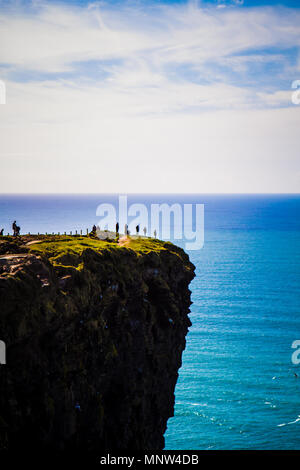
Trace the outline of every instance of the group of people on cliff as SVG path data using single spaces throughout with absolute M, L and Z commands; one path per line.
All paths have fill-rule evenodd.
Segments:
M 127 225 L 126 223 L 124 232 L 126 235 L 130 235 L 130 232 L 128 228 L 128 223 Z M 140 227 L 138 224 L 136 227 L 136 235 L 138 235 L 139 237 Z M 143 233 L 144 231 L 144 236 L 146 237 L 147 232 L 147 228 L 145 227 L 144 226 Z M 117 222 L 116 227 L 116 233 L 119 233 L 119 225 Z M 157 231 L 155 230 L 154 230 L 154 236 L 156 239 L 157 235 Z
M 127 236 L 131 235 L 128 227 L 128 224 L 125 224 L 124 230 L 124 234 Z M 116 225 L 115 231 L 117 236 L 119 235 L 119 222 L 117 222 Z M 136 227 L 136 235 L 139 236 L 140 230 L 140 228 L 139 223 Z M 97 229 L 96 225 L 94 225 L 91 232 L 96 233 Z M 147 228 L 145 227 L 144 226 L 143 232 L 145 237 L 147 233 Z M 155 230 L 154 230 L 154 236 L 156 239 L 157 235 L 157 231 Z
M 17 225 L 15 220 L 12 225 L 13 235 L 14 236 L 19 236 L 20 234 L 20 226 Z M 4 228 L 3 227 L 0 231 L 0 236 L 3 236 L 4 232 Z
M 17 225 L 17 224 L 15 220 L 12 225 L 13 235 L 14 236 L 19 236 L 20 234 L 20 226 Z M 125 224 L 124 231 L 125 235 L 128 236 L 130 235 L 130 230 L 129 232 L 128 224 Z M 140 228 L 139 223 L 136 227 L 136 235 L 139 235 L 140 231 Z M 117 221 L 116 226 L 116 234 L 119 235 L 119 224 Z M 96 233 L 97 229 L 96 225 L 94 225 L 92 229 L 92 233 Z M 145 237 L 147 233 L 147 228 L 145 227 L 144 226 L 143 232 Z M 0 231 L 0 236 L 3 236 L 4 231 L 3 227 Z M 157 235 L 157 231 L 155 230 L 154 230 L 154 236 L 156 239 Z

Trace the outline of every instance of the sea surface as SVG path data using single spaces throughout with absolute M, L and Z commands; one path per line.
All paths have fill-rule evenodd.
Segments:
M 176 389 L 175 417 L 170 418 L 165 436 L 166 449 L 300 449 L 300 365 L 292 364 L 292 343 L 300 338 L 300 196 L 282 195 L 156 195 L 128 195 L 128 205 L 137 202 L 146 204 L 157 203 L 204 204 L 205 220 L 204 230 L 205 240 L 203 249 L 188 252 L 196 268 L 196 278 L 191 282 L 192 302 L 190 317 L 192 322 Z M 11 233 L 11 223 L 16 219 L 22 233 L 84 231 L 97 222 L 96 207 L 104 202 L 118 203 L 117 195 L 46 195 L 40 196 L 0 195 L 0 227 Z M 183 247 L 182 241 L 174 241 Z

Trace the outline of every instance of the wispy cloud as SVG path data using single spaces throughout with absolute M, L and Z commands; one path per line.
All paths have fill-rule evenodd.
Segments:
M 0 17 L 1 59 L 2 64 L 1 73 L 7 80 L 23 82 L 52 81 L 68 86 L 69 81 L 96 86 L 104 90 L 131 94 L 133 89 L 143 95 L 147 89 L 152 99 L 170 96 L 171 102 L 174 94 L 185 94 L 187 103 L 184 107 L 184 96 L 180 100 L 184 109 L 191 104 L 190 95 L 195 94 L 195 107 L 202 102 L 203 106 L 229 103 L 231 95 L 233 105 L 239 98 L 241 105 L 256 105 L 263 95 L 266 86 L 272 87 L 273 92 L 282 85 L 284 71 L 288 68 L 290 74 L 298 68 L 298 56 L 290 52 L 300 45 L 300 12 L 287 9 L 233 9 L 221 11 L 214 7 L 201 8 L 194 2 L 187 5 L 157 5 L 133 7 L 128 3 L 117 9 L 108 4 L 96 2 L 84 7 L 68 6 L 61 4 L 33 2 L 29 9 L 16 8 L 6 9 Z M 215 87 L 216 102 L 211 104 L 212 87 Z M 225 99 L 219 101 L 219 91 L 223 87 Z M 259 72 L 254 79 L 252 70 L 259 67 Z M 203 99 L 203 92 L 206 86 L 208 99 Z M 251 83 L 251 93 L 244 90 Z M 173 105 L 178 109 L 178 101 Z
M 51 190 L 58 167 L 62 170 L 57 190 L 80 190 L 66 171 L 72 164 L 73 176 L 78 181 L 84 174 L 86 181 L 81 190 L 96 190 L 97 164 L 101 167 L 102 190 L 127 190 L 123 185 L 124 178 L 132 188 L 134 176 L 126 164 L 136 165 L 142 155 L 160 164 L 161 175 L 153 174 L 155 185 L 150 184 L 148 176 L 142 177 L 136 190 L 158 190 L 169 181 L 169 190 L 178 190 L 181 174 L 194 182 L 181 190 L 229 191 L 243 188 L 243 171 L 247 170 L 248 191 L 264 190 L 257 175 L 262 161 L 272 155 L 272 182 L 267 163 L 263 167 L 263 180 L 271 191 L 282 188 L 282 159 L 287 158 L 282 146 L 288 138 L 290 147 L 290 167 L 286 187 L 297 187 L 295 123 L 298 109 L 293 108 L 289 89 L 292 81 L 299 78 L 300 11 L 283 8 L 245 8 L 241 3 L 225 8 L 194 2 L 186 4 L 122 3 L 116 6 L 101 1 L 82 6 L 35 0 L 25 8 L 22 2 L 0 5 L 0 78 L 7 82 L 7 105 L 1 107 L 0 112 L 4 118 L 1 131 L 3 181 L 9 186 L 9 176 L 15 167 L 14 178 L 24 190 L 36 183 L 40 190 Z M 190 172 L 182 166 L 182 157 L 189 154 Z M 255 132 L 250 135 L 242 126 L 254 126 L 260 123 Z M 216 166 L 227 178 L 215 175 Z M 174 170 L 173 180 L 169 178 L 171 165 Z M 261 148 L 255 150 L 255 135 Z M 271 135 L 275 128 L 277 145 Z

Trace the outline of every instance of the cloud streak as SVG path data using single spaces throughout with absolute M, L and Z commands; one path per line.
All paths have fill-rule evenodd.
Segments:
M 7 82 L 7 105 L 0 107 L 1 166 L 3 177 L 2 191 L 10 191 L 12 178 L 22 191 L 133 191 L 156 191 L 257 192 L 296 191 L 300 173 L 297 162 L 297 109 L 292 105 L 290 85 L 299 75 L 300 14 L 298 10 L 279 8 L 210 7 L 192 2 L 186 5 L 126 4 L 117 7 L 101 2 L 82 7 L 38 1 L 24 8 L 22 4 L 0 7 L 0 78 Z M 149 161 L 154 165 L 144 173 L 142 169 Z M 283 147 L 289 143 L 288 155 Z
M 270 75 L 270 66 L 278 68 L 270 79 L 270 85 L 274 93 L 279 85 L 285 70 L 295 74 L 299 66 L 299 53 L 296 58 L 288 50 L 300 47 L 300 12 L 287 9 L 264 8 L 219 10 L 213 7 L 201 8 L 192 3 L 185 5 L 169 6 L 165 5 L 135 8 L 126 3 L 122 8 L 115 9 L 109 5 L 94 3 L 85 8 L 37 2 L 28 10 L 8 9 L 0 14 L 0 39 L 3 46 L 1 52 L 2 76 L 12 81 L 61 81 L 65 79 L 82 84 L 87 80 L 87 87 L 92 82 L 100 88 L 131 93 L 132 89 L 149 89 L 150 95 L 155 94 L 153 88 L 161 88 L 163 94 L 173 94 L 175 88 L 180 89 L 189 96 L 186 84 L 190 85 L 193 90 L 199 85 L 199 92 L 195 94 L 202 100 L 202 90 L 206 85 L 210 96 L 210 86 L 216 86 L 216 96 L 222 84 L 226 95 L 229 85 L 236 85 L 231 87 L 233 102 L 240 96 L 242 105 L 247 95 L 254 103 L 261 95 L 242 93 L 241 88 L 247 87 L 252 68 L 260 64 L 260 73 L 256 81 L 256 89 L 262 93 L 263 79 Z M 203 100 L 205 107 L 210 104 Z M 197 98 L 195 105 L 200 105 Z

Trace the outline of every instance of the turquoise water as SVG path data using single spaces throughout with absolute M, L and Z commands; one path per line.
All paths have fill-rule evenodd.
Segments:
M 205 247 L 199 252 L 190 252 L 190 256 L 197 268 L 197 275 L 192 284 L 192 305 L 190 318 L 193 324 L 187 338 L 187 345 L 176 391 L 175 417 L 169 420 L 166 435 L 166 449 L 300 449 L 300 379 L 295 378 L 294 372 L 298 372 L 300 367 L 291 364 L 292 341 L 300 338 L 300 275 L 299 200 L 271 198 L 271 200 L 261 199 L 253 207 L 243 208 L 238 214 L 239 222 L 227 229 L 234 217 L 229 201 L 224 223 L 219 225 L 217 230 L 210 229 L 205 232 Z
M 194 195 L 186 196 L 157 196 L 131 196 L 131 202 L 196 202 L 205 204 L 205 244 L 202 250 L 189 252 L 190 258 L 196 266 L 196 276 L 191 285 L 193 303 L 190 316 L 193 324 L 189 332 L 176 390 L 175 416 L 169 420 L 166 435 L 166 449 L 300 449 L 300 366 L 293 365 L 291 360 L 293 340 L 300 339 L 300 236 L 300 197 L 284 196 L 209 196 Z M 98 204 L 112 199 L 112 196 L 62 196 L 40 197 L 0 196 L 0 225 L 8 231 L 10 222 L 16 218 L 23 232 L 66 231 L 90 227 L 95 221 L 95 211 Z

